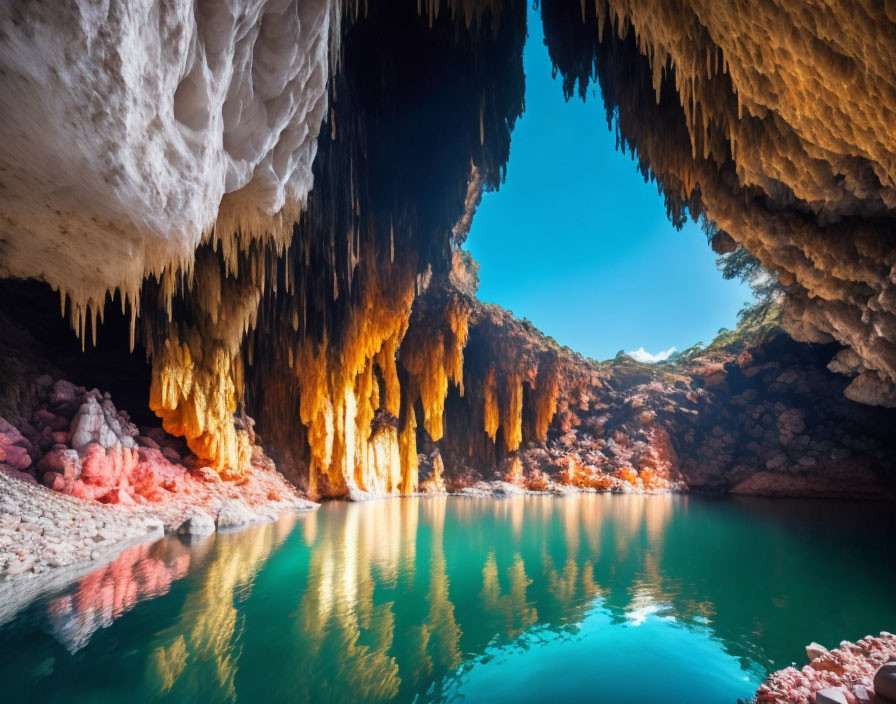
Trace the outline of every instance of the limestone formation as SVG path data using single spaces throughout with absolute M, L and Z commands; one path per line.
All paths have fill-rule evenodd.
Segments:
M 5 416 L 28 443 L 4 431 L 3 464 L 59 490 L 110 501 L 146 500 L 188 475 L 248 482 L 262 441 L 292 481 L 311 496 L 367 498 L 502 481 L 531 490 L 666 490 L 686 484 L 707 491 L 880 495 L 890 485 L 889 441 L 878 432 L 892 414 L 867 415 L 857 404 L 896 407 L 896 307 L 892 232 L 896 217 L 894 15 L 888 4 L 821 3 L 603 0 L 583 4 L 546 0 L 540 6 L 548 49 L 569 96 L 598 82 L 621 148 L 632 150 L 645 177 L 655 177 L 675 223 L 701 215 L 718 225 L 711 244 L 718 253 L 746 248 L 776 275 L 787 292 L 783 324 L 804 347 L 763 339 L 755 359 L 717 348 L 658 379 L 627 362 L 595 366 L 475 299 L 476 266 L 461 247 L 483 192 L 501 186 L 514 125 L 523 108 L 527 3 L 520 1 L 429 0 L 425 3 L 247 0 L 220 6 L 192 1 L 101 4 L 79 0 L 57 10 L 28 2 L 0 9 L 0 102 L 6 119 L 0 129 L 0 277 L 31 277 L 52 286 L 81 341 L 121 362 L 99 326 L 147 357 L 148 405 L 179 446 L 141 434 L 100 395 L 39 396 L 31 384 L 5 379 L 0 398 Z M 13 305 L 37 306 L 48 291 L 12 281 Z M 60 370 L 11 362 L 32 377 L 73 378 Z M 851 378 L 837 383 L 817 367 L 823 356 L 831 371 Z M 802 388 L 821 381 L 846 399 Z M 39 316 L 29 333 L 51 328 Z M 724 406 L 712 428 L 702 421 Z M 785 391 L 819 410 L 787 401 Z
M 285 245 L 312 186 L 311 172 L 321 121 L 325 114 L 331 35 L 338 40 L 339 12 L 335 1 L 249 0 L 224 4 L 179 0 L 175 2 L 102 3 L 80 0 L 64 4 L 12 3 L 0 9 L 0 63 L 3 69 L 0 85 L 0 160 L 4 177 L 1 201 L 4 247 L 0 275 L 41 278 L 60 291 L 63 306 L 82 333 L 89 316 L 94 327 L 109 293 L 116 291 L 136 316 L 142 280 L 165 271 L 190 274 L 195 250 L 201 241 L 216 240 L 226 251 L 245 244 L 248 237 L 275 237 Z

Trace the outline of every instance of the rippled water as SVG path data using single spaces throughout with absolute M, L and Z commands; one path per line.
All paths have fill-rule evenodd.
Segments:
M 802 646 L 813 640 L 829 645 L 896 627 L 895 570 L 889 551 L 896 522 L 891 507 L 876 504 L 585 495 L 571 498 L 525 497 L 501 501 L 448 498 L 391 500 L 359 505 L 331 502 L 313 514 L 186 546 L 175 538 L 129 550 L 116 561 L 60 593 L 38 600 L 0 628 L 0 676 L 7 701 L 86 702 L 202 701 L 287 702 L 456 701 L 731 702 L 750 695 L 768 671 L 805 658 Z

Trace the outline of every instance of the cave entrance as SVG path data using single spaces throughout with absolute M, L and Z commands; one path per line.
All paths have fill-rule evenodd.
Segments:
M 610 359 L 621 349 L 644 361 L 656 361 L 700 342 L 710 343 L 721 327 L 734 328 L 739 310 L 753 297 L 747 284 L 721 277 L 701 226 L 689 220 L 679 232 L 670 221 L 655 183 L 643 180 L 631 155 L 619 152 L 614 133 L 607 128 L 606 114 L 599 87 L 589 88 L 587 100 L 564 98 L 562 76 L 553 77 L 551 60 L 544 42 L 541 16 L 529 8 L 529 36 L 525 48 L 526 110 L 514 129 L 506 182 L 499 191 L 485 194 L 473 221 L 467 247 L 480 267 L 480 299 L 507 307 L 562 343 L 594 359 Z

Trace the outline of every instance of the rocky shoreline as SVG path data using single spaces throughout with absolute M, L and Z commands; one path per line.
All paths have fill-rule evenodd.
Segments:
M 896 636 L 885 631 L 876 637 L 869 635 L 853 643 L 844 640 L 836 649 L 829 651 L 823 646 L 813 643 L 806 647 L 809 664 L 800 669 L 791 666 L 771 674 L 758 689 L 754 700 L 755 704 L 886 704 L 896 701 Z

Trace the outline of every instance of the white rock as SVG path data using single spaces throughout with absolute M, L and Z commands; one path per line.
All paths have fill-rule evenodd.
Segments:
M 103 299 L 105 290 L 123 285 L 134 296 L 146 272 L 160 272 L 167 264 L 189 261 L 204 234 L 213 226 L 225 236 L 240 229 L 248 235 L 291 234 L 293 221 L 311 189 L 316 140 L 326 108 L 331 18 L 338 18 L 342 8 L 336 0 L 233 0 L 226 2 L 139 0 L 123 2 L 72 0 L 61 3 L 0 3 L 0 67 L 4 85 L 0 97 L 0 166 L 4 186 L 0 191 L 0 239 L 5 241 L 0 276 L 40 277 L 75 295 L 75 308 Z
M 216 529 L 215 524 L 211 517 L 204 512 L 196 510 L 177 528 L 177 533 L 181 535 L 202 536 L 206 536 L 214 533 Z
M 809 660 L 811 661 L 829 653 L 828 649 L 817 643 L 813 642 L 806 646 L 806 653 Z
M 219 530 L 224 530 L 241 528 L 258 521 L 256 518 L 249 510 L 241 500 L 227 500 L 221 507 L 217 519 L 217 526 Z
M 841 687 L 830 687 L 816 692 L 816 696 L 815 698 L 816 704 L 849 704 L 845 694 L 845 690 Z

